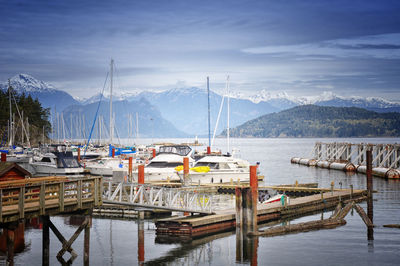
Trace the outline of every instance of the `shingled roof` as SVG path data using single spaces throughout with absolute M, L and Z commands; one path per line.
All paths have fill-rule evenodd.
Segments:
M 0 177 L 1 177 L 11 170 L 11 169 L 16 168 L 14 169 L 21 173 L 21 176 L 27 176 L 32 177 L 32 175 L 31 173 L 20 166 L 18 164 L 10 162 L 0 162 Z

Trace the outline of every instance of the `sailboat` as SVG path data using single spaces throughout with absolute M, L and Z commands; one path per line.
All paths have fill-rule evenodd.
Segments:
M 229 97 L 229 77 L 228 75 L 226 84 L 227 98 L 227 134 L 228 150 L 226 155 L 218 154 L 212 154 L 210 151 L 207 155 L 195 162 L 194 166 L 189 170 L 189 178 L 192 183 L 217 183 L 240 182 L 248 182 L 250 174 L 250 163 L 246 160 L 234 157 L 230 152 L 229 125 L 230 114 L 229 113 L 230 104 Z M 217 120 L 217 125 L 221 113 L 223 102 L 223 97 L 221 104 Z M 209 142 L 211 148 L 214 140 L 217 127 L 215 127 L 213 140 Z M 207 78 L 207 86 L 209 92 L 209 83 Z M 180 173 L 181 177 L 182 173 Z

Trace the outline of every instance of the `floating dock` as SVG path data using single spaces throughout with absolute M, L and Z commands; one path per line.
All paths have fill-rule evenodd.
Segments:
M 346 143 L 328 143 L 316 142 L 310 158 L 312 159 L 296 157 L 291 158 L 291 163 L 294 163 L 307 166 L 324 168 L 328 169 L 339 170 L 347 172 L 356 172 L 366 174 L 367 170 L 366 161 L 366 152 L 371 150 L 372 158 L 372 175 L 389 179 L 400 179 L 400 144 L 376 144 L 362 143 L 358 144 Z
M 367 190 L 357 190 L 343 189 L 297 198 L 290 198 L 290 202 L 283 206 L 281 202 L 265 204 L 258 204 L 257 209 L 257 219 L 258 223 L 263 223 L 285 218 L 291 218 L 305 215 L 320 211 L 332 209 L 340 202 L 347 202 L 351 200 L 358 201 L 362 201 L 366 199 L 367 194 Z M 218 211 L 212 215 L 202 216 L 198 215 L 178 217 L 172 217 L 164 219 L 160 219 L 156 221 L 156 232 L 158 235 L 185 236 L 201 236 L 235 229 L 236 223 L 236 212 L 233 207 L 232 209 Z

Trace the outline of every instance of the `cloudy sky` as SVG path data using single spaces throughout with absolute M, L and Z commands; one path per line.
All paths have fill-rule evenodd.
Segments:
M 76 96 L 87 97 L 99 92 L 106 76 L 111 58 L 115 59 L 116 69 L 115 78 L 117 90 L 126 91 L 172 88 L 190 86 L 205 86 L 206 76 L 210 76 L 212 90 L 223 89 L 226 75 L 230 75 L 232 91 L 255 91 L 265 89 L 273 94 L 282 91 L 295 96 L 308 96 L 328 91 L 343 95 L 378 96 L 400 101 L 400 1 L 373 0 L 313 1 L 304 0 L 216 1 L 164 0 L 88 1 L 76 0 L 20 1 L 0 0 L 0 82 L 18 73 L 28 73 Z

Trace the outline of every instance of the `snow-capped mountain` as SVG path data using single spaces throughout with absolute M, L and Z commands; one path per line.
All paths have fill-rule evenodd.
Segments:
M 69 94 L 61 90 L 57 90 L 54 86 L 44 82 L 36 79 L 28 74 L 18 74 L 10 79 L 10 84 L 13 89 L 19 94 L 25 93 L 25 94 L 38 99 L 41 103 L 43 107 L 48 108 L 52 108 L 56 107 L 60 111 L 71 105 L 78 104 L 80 103 Z M 0 89 L 4 90 L 4 91 L 8 89 L 8 81 L 0 83 Z
M 276 94 L 272 94 L 264 89 L 251 95 L 244 95 L 240 98 L 248 99 L 255 103 L 268 102 L 274 106 L 282 109 L 286 109 L 298 105 L 314 104 L 324 106 L 349 107 L 358 107 L 373 110 L 387 109 L 400 108 L 400 102 L 389 101 L 383 98 L 377 97 L 365 97 L 355 96 L 345 97 L 337 95 L 331 91 L 326 91 L 319 95 L 313 96 L 294 97 L 284 92 L 280 92 Z

